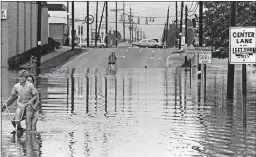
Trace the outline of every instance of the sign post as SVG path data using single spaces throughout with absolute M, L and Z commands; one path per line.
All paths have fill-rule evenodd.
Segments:
M 243 106 L 243 114 L 244 120 L 243 118 L 244 127 L 246 127 L 246 99 L 247 87 L 246 68 L 246 64 L 256 64 L 256 27 L 230 27 L 229 30 L 229 42 L 230 40 L 229 49 L 229 58 L 230 64 L 242 64 L 242 86 Z

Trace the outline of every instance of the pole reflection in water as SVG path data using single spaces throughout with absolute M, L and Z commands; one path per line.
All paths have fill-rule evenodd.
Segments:
M 74 152 L 75 154 L 73 147 L 74 143 L 75 145 L 74 136 L 74 132 L 69 132 L 68 134 L 70 138 L 68 147 L 69 147 L 70 152 L 70 156 L 73 157 L 74 157 Z
M 175 96 L 174 94 L 175 98 L 174 102 L 175 104 L 175 116 L 177 114 L 176 110 L 177 102 L 177 70 L 179 69 L 176 68 L 174 76 L 175 78 L 174 84 L 175 88 Z
M 74 80 L 74 74 L 75 70 L 76 69 L 72 68 L 71 73 L 71 113 L 73 113 L 74 109 L 74 96 L 75 92 L 74 94 L 75 90 L 75 88 L 74 85 L 75 87 L 74 83 L 75 85 Z
M 68 111 L 69 101 L 69 78 L 67 76 L 67 87 L 66 92 L 67 90 L 67 95 L 66 100 L 67 98 L 66 103 L 67 101 L 67 106 L 66 107 Z
M 187 98 L 187 70 L 186 68 L 184 74 L 185 72 L 185 75 L 184 78 L 185 76 L 184 81 L 184 114 L 186 114 L 186 110 Z
M 124 91 L 125 86 L 124 85 L 125 85 L 124 81 L 124 77 L 122 78 L 123 82 L 123 90 L 122 89 L 123 93 L 123 107 L 122 112 L 124 112 L 124 100 L 125 94 L 124 93 L 125 89 Z
M 117 103 L 117 78 L 115 76 L 115 111 L 116 113 Z
M 107 109 L 107 77 L 103 77 L 105 78 L 105 112 L 104 116 L 106 116 L 108 112 Z
M 90 77 L 86 76 L 86 113 L 90 112 L 89 111 L 89 100 L 90 94 L 89 96 L 90 90 L 89 92 L 89 87 L 90 81 L 89 83 L 89 78 Z
M 97 75 L 95 75 L 95 110 L 97 113 L 98 104 L 97 100 L 98 102 L 98 96 L 97 83 L 98 83 L 97 80 Z

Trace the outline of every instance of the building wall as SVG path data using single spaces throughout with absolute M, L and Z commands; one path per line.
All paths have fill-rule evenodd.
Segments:
M 7 54 L 8 50 L 9 41 L 9 37 L 8 33 L 9 35 L 8 29 L 9 25 L 9 21 L 7 19 L 5 20 L 1 20 L 1 38 L 2 36 L 1 41 L 1 63 L 7 64 L 6 58 L 8 58 L 8 52 Z M 11 16 L 10 12 L 7 10 L 9 10 L 9 6 L 7 2 L 1 2 L 1 9 L 6 9 L 7 11 L 7 18 L 10 18 Z
M 20 53 L 20 54 L 29 49 L 36 47 L 37 43 L 37 5 L 35 1 L 31 2 L 27 2 L 17 1 L 9 2 L 1 2 L 2 6 L 2 9 L 7 9 L 7 20 L 1 20 L 2 32 L 1 36 L 2 38 L 2 43 L 1 53 L 2 51 L 1 66 L 4 67 L 8 67 L 8 58 Z M 42 32 L 41 39 L 43 44 L 48 44 L 48 8 L 42 8 L 42 27 L 41 25 Z
M 42 8 L 42 24 L 41 28 L 42 26 L 41 35 L 42 45 L 47 44 L 48 44 L 48 8 Z

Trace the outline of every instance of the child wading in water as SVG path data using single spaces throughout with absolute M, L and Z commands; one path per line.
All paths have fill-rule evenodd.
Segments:
M 15 84 L 12 90 L 11 95 L 8 99 L 6 103 L 6 105 L 2 106 L 2 111 L 7 107 L 5 106 L 10 106 L 18 96 L 17 103 L 17 107 L 14 120 L 15 120 L 13 124 L 15 128 L 17 124 L 17 131 L 23 131 L 23 128 L 20 127 L 20 122 L 27 106 L 32 106 L 34 101 L 37 99 L 38 95 L 37 91 L 33 84 L 27 82 L 28 72 L 25 70 L 21 70 L 18 74 L 19 82 Z M 27 128 L 26 129 L 30 130 L 32 129 L 28 128 L 29 123 L 26 121 Z M 15 131 L 11 132 L 13 133 L 17 132 Z
M 27 126 L 26 126 L 27 131 L 33 130 L 31 131 L 36 131 L 36 124 L 38 120 L 39 112 L 39 104 L 40 106 L 39 95 L 37 91 L 37 97 L 35 101 L 34 99 L 33 105 L 27 107 L 26 112 L 26 122 Z M 34 77 L 30 74 L 28 74 L 27 81 L 28 82 L 34 84 Z

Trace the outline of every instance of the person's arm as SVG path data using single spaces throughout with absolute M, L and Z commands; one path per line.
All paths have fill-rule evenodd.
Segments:
M 17 93 L 18 93 L 16 89 L 16 88 L 15 84 L 11 92 L 11 96 L 9 97 L 5 103 L 7 105 L 2 105 L 1 110 L 2 111 L 4 111 L 6 108 L 7 107 L 11 105 L 11 103 L 12 105 L 14 101 L 18 98 Z
M 17 96 L 13 94 L 11 94 L 11 95 L 7 100 L 5 104 L 7 105 L 2 105 L 1 111 L 4 111 L 6 108 L 7 107 L 11 105 L 12 103 L 13 105 L 13 103 L 17 98 Z
M 27 104 L 27 106 L 32 106 L 34 101 L 36 100 L 38 96 L 37 95 L 39 94 L 34 94 L 32 98 L 31 98 Z
M 32 106 L 34 110 L 37 108 L 40 102 L 39 99 L 39 94 L 37 94 L 37 98 L 35 104 L 33 105 Z

